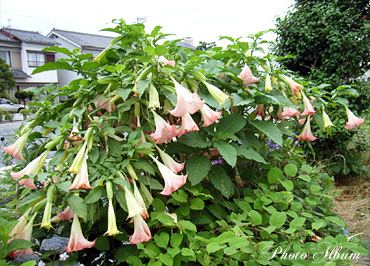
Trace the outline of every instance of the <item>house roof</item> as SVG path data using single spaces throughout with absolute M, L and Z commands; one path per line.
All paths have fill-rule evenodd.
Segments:
M 0 36 L 0 41 L 3 41 L 16 43 L 20 43 L 20 41 L 13 39 L 7 36 L 0 32 L 1 33 Z
M 92 34 L 82 33 L 57 29 L 53 29 L 47 36 L 50 37 L 52 34 L 63 37 L 68 40 L 78 45 L 83 48 L 91 48 L 104 49 L 109 46 L 111 42 L 114 38 L 112 37 L 105 36 Z
M 44 36 L 38 32 L 31 31 L 21 30 L 10 28 L 3 27 L 2 30 L 3 34 L 4 34 L 11 38 L 25 42 L 43 44 L 54 45 L 57 43 L 56 42 Z
M 14 75 L 14 78 L 19 78 L 23 79 L 27 78 L 31 78 L 32 77 L 28 75 L 28 74 L 21 70 L 17 69 L 10 69 L 11 73 L 12 71 Z

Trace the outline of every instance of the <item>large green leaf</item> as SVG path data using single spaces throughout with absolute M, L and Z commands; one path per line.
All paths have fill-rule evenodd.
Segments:
M 54 62 L 49 62 L 35 69 L 32 73 L 32 75 L 46 71 L 62 69 L 67 70 L 72 70 L 72 68 L 68 62 L 63 62 L 58 61 Z
M 255 120 L 253 121 L 249 121 L 250 124 L 259 130 L 263 133 L 273 141 L 277 143 L 282 146 L 283 144 L 282 135 L 280 130 L 279 129 L 273 122 L 269 121 L 263 121 Z
M 228 164 L 233 167 L 236 165 L 237 157 L 237 152 L 235 148 L 229 143 L 223 140 L 214 143 L 214 145 L 218 150 Z
M 223 139 L 228 136 L 234 134 L 238 132 L 245 126 L 246 122 L 243 116 L 242 116 L 238 114 L 230 114 L 221 119 L 219 123 L 216 126 L 217 137 L 221 139 Z
M 243 156 L 248 159 L 256 161 L 262 163 L 267 164 L 267 163 L 263 157 L 257 152 L 254 149 L 250 148 L 241 148 L 241 145 L 237 150 L 238 154 L 239 154 Z
M 193 186 L 197 185 L 199 183 L 207 176 L 209 171 L 211 167 L 211 161 L 206 157 L 198 154 L 194 154 L 191 158 L 187 160 L 186 165 L 186 169 L 188 173 L 188 178 L 192 185 Z
M 83 199 L 78 196 L 72 195 L 67 200 L 70 207 L 71 207 L 75 214 L 82 218 L 86 221 L 87 213 L 87 206 L 83 201 Z
M 191 131 L 184 135 L 179 138 L 179 141 L 184 144 L 191 147 L 204 148 L 208 147 L 212 144 L 209 140 L 208 142 L 206 138 L 203 134 L 193 131 Z
M 271 226 L 276 226 L 274 227 L 278 228 L 284 225 L 286 221 L 287 216 L 285 212 L 274 212 L 270 217 L 269 221 Z
M 235 93 L 233 93 L 231 94 L 233 101 L 233 105 L 235 106 L 239 106 L 248 105 L 254 101 L 254 98 L 244 98 L 239 95 Z
M 229 198 L 234 192 L 234 185 L 231 180 L 229 176 L 227 174 L 224 169 L 217 165 L 216 166 L 212 166 L 209 172 L 209 177 L 214 187 L 221 192 L 221 194 L 227 198 Z

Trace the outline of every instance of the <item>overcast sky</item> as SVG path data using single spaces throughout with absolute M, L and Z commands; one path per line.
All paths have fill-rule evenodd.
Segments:
M 128 23 L 136 21 L 137 17 L 146 17 L 146 29 L 148 33 L 155 25 L 163 26 L 162 32 L 176 34 L 176 38 L 193 37 L 195 46 L 200 41 L 212 42 L 218 40 L 218 36 L 224 35 L 234 37 L 245 36 L 275 27 L 276 16 L 283 16 L 294 1 L 290 0 L 229 0 L 219 1 L 197 0 L 178 1 L 170 0 L 139 0 L 135 1 L 117 0 L 94 1 L 90 0 L 65 0 L 61 1 L 49 0 L 0 0 L 0 21 L 1 27 L 9 25 L 13 28 L 36 31 L 46 35 L 50 32 L 52 28 L 96 34 L 107 34 L 98 31 L 112 25 L 111 20 L 122 18 Z

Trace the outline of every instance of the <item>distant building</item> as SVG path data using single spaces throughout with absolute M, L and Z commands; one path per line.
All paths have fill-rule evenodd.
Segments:
M 16 85 L 13 91 L 9 92 L 12 97 L 14 97 L 15 92 L 33 86 L 41 87 L 51 83 L 58 84 L 58 80 L 57 71 L 48 71 L 32 75 L 33 70 L 46 63 L 55 61 L 55 52 L 42 52 L 44 48 L 56 45 L 56 42 L 48 38 L 37 32 L 14 29 L 5 27 L 0 30 L 0 57 L 3 58 L 10 67 L 16 81 Z

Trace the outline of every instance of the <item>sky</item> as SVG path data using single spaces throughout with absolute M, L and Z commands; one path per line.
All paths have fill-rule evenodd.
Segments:
M 112 26 L 112 20 L 122 18 L 128 23 L 136 22 L 138 17 L 146 17 L 146 31 L 150 32 L 155 26 L 162 26 L 162 32 L 177 35 L 171 39 L 190 37 L 194 38 L 194 46 L 198 45 L 199 41 L 212 42 L 218 42 L 219 36 L 242 37 L 275 27 L 275 21 L 277 16 L 283 17 L 288 9 L 293 4 L 294 0 L 230 0 L 219 1 L 199 0 L 176 1 L 172 0 L 139 0 L 135 1 L 117 0 L 94 1 L 90 0 L 65 0 L 61 1 L 49 0 L 0 0 L 0 26 L 26 30 L 37 31 L 46 36 L 54 28 L 65 30 L 95 34 L 110 35 L 99 30 Z M 274 35 L 269 35 L 266 39 L 271 39 Z

